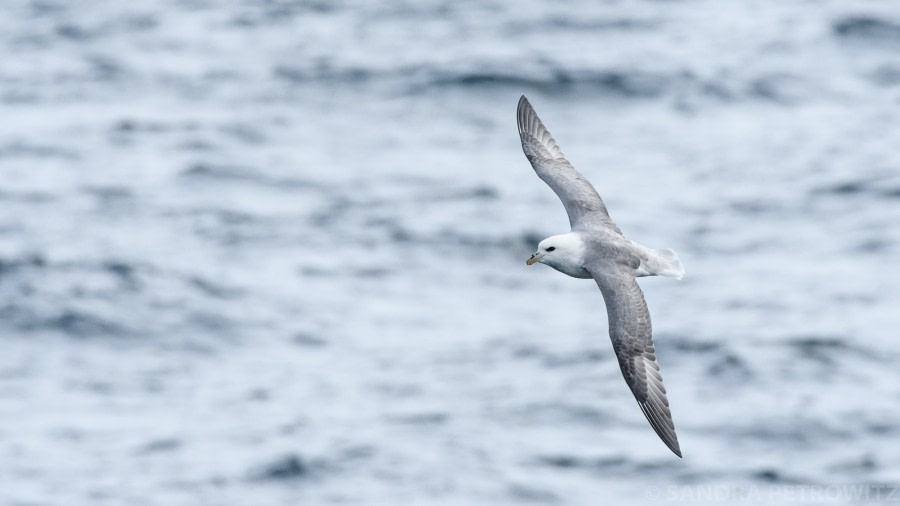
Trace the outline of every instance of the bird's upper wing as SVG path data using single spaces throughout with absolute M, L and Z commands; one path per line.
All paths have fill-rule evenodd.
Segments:
M 571 227 L 575 228 L 576 224 L 586 215 L 591 214 L 595 221 L 621 233 L 610 218 L 606 207 L 596 190 L 570 163 L 565 157 L 553 137 L 543 124 L 524 95 L 518 103 L 517 122 L 523 150 L 538 176 L 549 185 L 561 200 L 567 212 Z
M 680 458 L 681 453 L 653 344 L 651 320 L 643 294 L 634 277 L 626 266 L 609 261 L 597 261 L 587 266 L 602 293 L 607 310 L 610 336 L 624 378 L 649 422 L 662 441 Z

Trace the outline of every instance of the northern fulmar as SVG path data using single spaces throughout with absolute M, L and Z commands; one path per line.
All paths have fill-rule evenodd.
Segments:
M 537 174 L 557 195 L 566 209 L 571 229 L 569 233 L 552 236 L 540 242 L 537 251 L 527 260 L 526 264 L 542 263 L 574 278 L 593 279 L 599 287 L 606 305 L 610 336 L 617 359 L 625 380 L 650 424 L 661 439 L 677 456 L 682 457 L 654 348 L 650 315 L 642 292 L 635 277 L 658 275 L 681 279 L 685 271 L 673 249 L 649 249 L 626 238 L 610 217 L 607 208 L 592 184 L 579 173 L 564 156 L 553 137 L 540 120 L 526 97 L 522 96 L 518 103 L 517 120 L 523 151 Z

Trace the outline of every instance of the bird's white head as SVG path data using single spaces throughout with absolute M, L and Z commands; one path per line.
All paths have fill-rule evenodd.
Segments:
M 585 248 L 584 243 L 579 234 L 573 232 L 549 237 L 540 242 L 537 251 L 527 260 L 526 264 L 543 263 L 561 272 L 576 277 L 591 277 L 583 268 Z

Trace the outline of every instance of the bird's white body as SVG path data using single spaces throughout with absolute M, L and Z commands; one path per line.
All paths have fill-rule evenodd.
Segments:
M 587 254 L 588 248 L 584 239 L 578 231 L 548 237 L 539 243 L 538 250 L 532 257 L 536 261 L 547 265 L 569 276 L 582 279 L 592 279 L 593 275 L 585 267 L 589 259 Z M 658 275 L 680 279 L 684 276 L 684 270 L 675 252 L 670 249 L 656 250 L 626 239 L 625 244 L 619 246 L 631 250 L 640 262 L 633 273 L 637 277 L 654 276 Z

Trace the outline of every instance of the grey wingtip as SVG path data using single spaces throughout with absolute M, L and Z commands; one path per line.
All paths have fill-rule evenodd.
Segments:
M 565 158 L 555 140 L 541 121 L 536 112 L 526 97 L 522 94 L 517 109 L 517 124 L 520 137 L 523 143 L 523 149 L 525 144 L 532 144 L 531 150 L 537 150 L 542 158 L 561 160 Z M 529 151 L 526 148 L 526 155 Z
M 647 420 L 661 441 L 676 455 L 680 458 L 683 458 L 671 416 L 667 411 L 662 412 L 652 403 L 638 400 L 638 403 Z
M 667 434 L 660 430 L 660 427 L 658 427 L 651 422 L 651 425 L 661 440 L 674 454 L 680 458 L 683 458 L 681 451 L 680 446 L 677 440 L 677 436 L 673 429 L 671 436 Z
M 683 458 L 679 443 L 678 443 L 677 439 L 671 440 L 667 438 L 661 438 L 664 443 L 674 454 L 680 458 Z
M 532 121 L 530 117 L 534 115 L 533 109 L 530 103 L 526 97 L 522 95 L 519 100 L 517 108 L 517 124 L 520 134 L 528 132 L 534 127 L 530 124 Z

